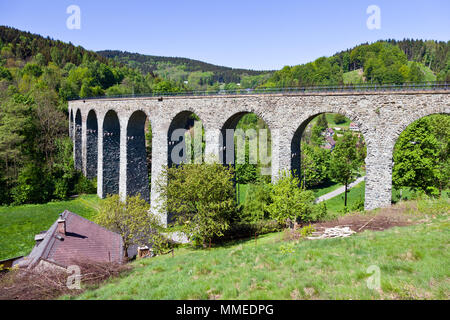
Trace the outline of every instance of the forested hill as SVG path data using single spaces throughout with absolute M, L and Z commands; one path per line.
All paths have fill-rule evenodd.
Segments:
M 199 73 L 192 76 L 206 76 L 211 73 L 208 79 L 211 84 L 216 82 L 223 83 L 240 83 L 243 76 L 254 76 L 264 74 L 271 71 L 259 71 L 244 69 L 236 69 L 228 67 L 220 66 L 192 59 L 177 57 L 168 57 L 148 55 L 112 50 L 106 50 L 102 51 L 96 51 L 99 55 L 127 65 L 133 68 L 137 68 L 145 74 L 149 73 L 153 73 L 168 79 L 176 81 L 188 81 L 190 73 Z
M 0 43 L 3 45 L 8 45 L 10 49 L 10 54 L 9 58 L 14 58 L 26 61 L 40 53 L 44 59 L 46 64 L 52 61 L 64 65 L 69 62 L 75 65 L 80 65 L 83 61 L 83 57 L 84 55 L 86 60 L 96 60 L 102 63 L 107 63 L 108 59 L 103 57 L 95 52 L 87 50 L 80 46 L 76 46 L 71 43 L 66 43 L 58 40 L 54 40 L 50 37 L 44 38 L 43 36 L 5 26 L 0 26 Z
M 407 82 L 440 81 L 450 81 L 450 42 L 442 42 L 405 39 L 401 41 L 392 40 L 380 41 L 370 44 L 363 44 L 347 50 L 339 52 L 330 57 L 321 57 L 312 62 L 294 66 L 286 66 L 272 75 L 262 86 L 266 87 L 275 87 L 348 84 L 362 83 L 366 82 L 375 83 L 392 83 L 401 84 Z

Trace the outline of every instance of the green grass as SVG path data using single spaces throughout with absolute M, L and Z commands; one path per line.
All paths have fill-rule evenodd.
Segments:
M 73 200 L 65 201 L 51 202 L 46 204 L 13 206 L 6 206 L 0 207 L 0 260 L 28 254 L 34 246 L 34 238 L 35 234 L 48 229 L 56 220 L 59 214 L 66 209 L 75 213 L 88 219 L 92 219 L 96 215 L 99 198 L 95 195 L 85 195 Z
M 336 124 L 334 120 L 335 113 L 328 113 L 327 112 L 326 117 L 328 123 L 328 127 L 332 128 L 339 127 L 343 129 L 348 129 L 351 122 L 351 120 L 347 118 L 345 118 L 346 120 L 344 123 Z
M 436 81 L 436 76 L 432 70 L 428 67 L 421 63 L 419 63 L 420 68 L 424 75 L 425 76 L 424 81 L 429 82 Z M 408 61 L 408 66 L 411 66 L 412 62 L 410 61 Z
M 449 205 L 448 201 L 439 208 L 441 214 L 437 216 L 436 205 L 433 211 L 436 217 L 430 214 L 420 217 L 427 222 L 407 227 L 397 227 L 380 232 L 367 231 L 345 238 L 290 242 L 283 241 L 283 233 L 277 233 L 259 237 L 257 245 L 249 240 L 207 250 L 196 250 L 187 248 L 176 250 L 174 258 L 169 255 L 135 261 L 131 272 L 109 281 L 97 289 L 92 288 L 76 298 L 81 299 L 448 299 L 450 291 L 450 270 L 448 266 L 450 262 L 449 240 L 450 224 L 448 217 Z M 367 282 L 369 277 L 368 268 L 373 265 L 380 268 L 381 290 L 368 289 Z M 418 219 L 420 215 L 411 215 L 411 219 Z
M 343 75 L 343 80 L 344 84 L 356 84 L 363 83 L 363 78 L 361 73 L 360 75 L 361 69 L 357 69 L 359 70 L 354 70 L 349 72 L 345 72 Z
M 365 182 L 363 181 L 349 190 L 347 194 L 347 207 L 351 209 L 353 205 L 354 205 L 362 199 L 364 202 L 365 196 Z M 344 193 L 341 194 L 326 201 L 325 202 L 328 211 L 334 213 L 338 213 L 344 211 Z

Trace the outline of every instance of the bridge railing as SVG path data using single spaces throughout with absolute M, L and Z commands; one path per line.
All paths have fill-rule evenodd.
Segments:
M 233 90 L 215 90 L 193 91 L 185 91 L 163 92 L 157 91 L 146 93 L 119 95 L 112 95 L 89 97 L 78 97 L 70 100 L 104 99 L 119 98 L 159 97 L 170 96 L 206 96 L 229 95 L 243 95 L 266 94 L 300 94 L 317 93 L 358 92 L 381 92 L 404 91 L 425 91 L 450 90 L 450 82 L 406 82 L 401 84 L 390 83 L 378 84 L 369 83 L 359 84 L 329 85 L 319 85 L 299 87 L 271 88 L 259 88 L 249 89 L 241 88 Z

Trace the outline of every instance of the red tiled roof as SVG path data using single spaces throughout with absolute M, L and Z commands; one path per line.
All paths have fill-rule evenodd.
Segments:
M 58 239 L 57 222 L 54 223 L 47 233 L 43 241 L 33 249 L 28 258 L 29 262 L 29 267 L 33 267 L 42 259 L 64 266 L 70 266 L 74 260 L 88 260 L 100 262 L 116 262 L 121 263 L 124 255 L 123 242 L 121 236 L 102 227 L 80 216 L 66 210 L 61 217 L 65 219 L 66 227 L 66 234 L 60 236 L 64 239 Z

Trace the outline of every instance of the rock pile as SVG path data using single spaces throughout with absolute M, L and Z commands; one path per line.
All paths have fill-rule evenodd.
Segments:
M 306 238 L 311 240 L 316 239 L 334 238 L 341 237 L 347 237 L 355 233 L 357 233 L 348 227 L 344 227 L 336 226 L 338 227 L 327 228 L 322 232 L 318 231 L 313 233 L 312 236 Z

